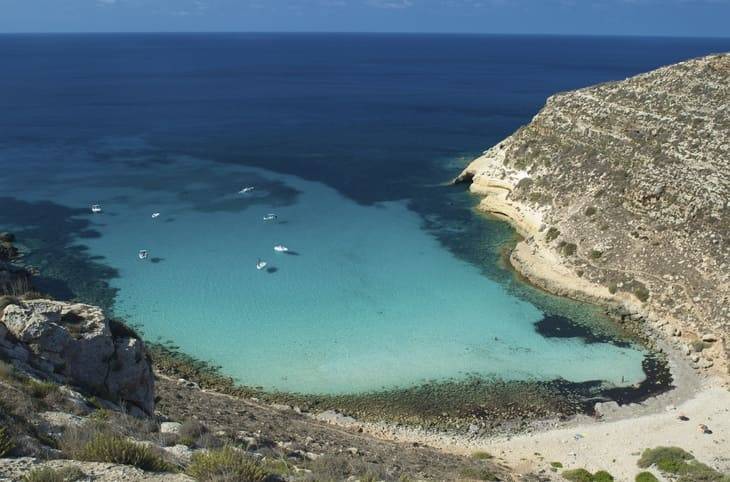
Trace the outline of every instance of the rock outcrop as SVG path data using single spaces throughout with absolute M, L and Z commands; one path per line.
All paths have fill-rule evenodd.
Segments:
M 133 413 L 138 410 L 150 416 L 154 411 L 154 379 L 151 364 L 143 342 L 130 330 L 120 323 L 108 320 L 100 308 L 82 304 L 72 304 L 48 300 L 28 300 L 5 306 L 0 313 L 0 353 L 26 372 L 64 384 L 73 385 L 107 400 L 123 405 Z
M 31 275 L 27 270 L 12 263 L 19 255 L 19 250 L 14 246 L 15 236 L 9 233 L 3 232 L 0 235 L 0 295 L 15 295 L 24 293 L 30 289 L 31 285 Z
M 730 55 L 722 54 L 687 61 L 619 82 L 608 83 L 551 97 L 531 122 L 472 162 L 456 180 L 471 183 L 470 190 L 484 196 L 479 208 L 510 220 L 525 238 L 512 252 L 512 264 L 535 283 L 560 294 L 619 305 L 625 317 L 650 321 L 689 355 L 696 369 L 712 368 L 727 373 L 727 340 L 730 335 L 730 116 Z

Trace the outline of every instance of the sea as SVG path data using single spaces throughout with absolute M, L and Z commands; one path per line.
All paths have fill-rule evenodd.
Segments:
M 729 39 L 452 35 L 338 34 L 240 34 L 132 34 L 0 35 L 0 231 L 14 231 L 25 254 L 23 262 L 37 270 L 37 289 L 58 298 L 100 304 L 113 316 L 132 324 L 149 340 L 165 344 L 218 366 L 241 384 L 266 390 L 316 394 L 368 393 L 432 382 L 480 377 L 503 380 L 557 380 L 600 383 L 616 388 L 644 381 L 646 350 L 624 334 L 597 307 L 551 296 L 524 283 L 504 261 L 516 237 L 509 225 L 474 212 L 478 199 L 449 182 L 469 161 L 532 119 L 552 93 L 625 78 L 670 63 L 730 49 Z

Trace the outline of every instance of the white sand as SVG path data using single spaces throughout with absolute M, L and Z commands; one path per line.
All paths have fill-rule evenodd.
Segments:
M 502 460 L 519 473 L 546 471 L 550 475 L 550 462 L 561 462 L 565 469 L 584 468 L 590 471 L 607 470 L 619 481 L 633 481 L 635 476 L 640 470 L 636 464 L 643 449 L 661 446 L 678 446 L 692 453 L 701 461 L 723 472 L 730 472 L 730 391 L 720 386 L 701 390 L 695 397 L 676 407 L 669 407 L 661 413 L 603 423 L 599 422 L 534 434 L 521 435 L 509 438 L 496 438 L 468 448 L 483 450 Z M 698 424 L 706 424 L 713 433 L 705 434 L 698 430 Z M 443 447 L 447 450 L 465 452 L 468 447 Z M 676 417 L 681 413 L 689 417 L 689 421 L 681 421 Z M 563 480 L 556 475 L 554 480 Z

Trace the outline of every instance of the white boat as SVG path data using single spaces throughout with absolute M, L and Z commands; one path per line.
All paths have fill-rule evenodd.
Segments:
M 95 204 L 91 206 L 91 209 L 92 213 L 97 214 L 102 212 L 102 208 L 101 205 L 97 204 Z
M 153 218 L 151 219 L 155 219 L 159 217 L 160 215 L 160 213 L 158 212 L 154 212 L 156 213 L 153 213 L 151 217 Z
M 147 259 L 148 255 L 148 251 L 146 250 L 140 250 L 138 253 L 138 255 L 139 259 L 143 260 Z
M 261 270 L 265 268 L 267 265 L 268 264 L 264 261 L 260 259 L 259 259 L 256 264 L 256 268 L 257 270 Z
M 264 221 L 272 221 L 277 219 L 277 215 L 272 213 L 271 213 L 264 215 L 263 218 Z
M 239 192 L 239 194 L 245 194 L 253 191 L 256 188 L 253 186 L 243 187 Z
M 273 247 L 276 252 L 288 252 L 289 250 L 289 248 L 283 245 L 280 244 Z

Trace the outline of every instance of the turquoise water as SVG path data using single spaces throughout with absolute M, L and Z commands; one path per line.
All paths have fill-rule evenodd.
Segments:
M 0 43 L 0 230 L 12 230 L 28 252 L 26 262 L 38 268 L 37 287 L 57 297 L 96 303 L 143 329 L 148 340 L 169 340 L 197 358 L 209 360 L 246 385 L 311 393 L 361 392 L 475 375 L 512 379 L 591 381 L 627 385 L 644 379 L 644 350 L 615 340 L 616 330 L 596 308 L 546 295 L 519 282 L 499 261 L 499 250 L 513 235 L 507 226 L 474 214 L 476 200 L 459 188 L 444 186 L 471 159 L 527 122 L 553 93 L 632 75 L 687 58 L 730 49 L 730 41 L 719 39 L 586 38 L 519 36 L 225 34 L 119 35 L 2 35 Z M 542 318 L 566 324 L 571 338 L 535 329 Z M 281 242 L 297 253 L 279 255 L 272 248 Z M 92 203 L 102 203 L 105 213 L 94 217 L 88 210 Z M 272 211 L 280 217 L 276 223 L 263 223 L 262 216 Z M 270 272 L 254 269 L 259 257 L 269 262 Z M 257 187 L 248 197 L 236 193 L 249 184 Z M 150 250 L 148 260 L 137 259 L 139 249 Z
M 585 343 L 580 339 L 548 339 L 538 334 L 533 326 L 544 314 L 532 304 L 515 297 L 473 265 L 454 256 L 435 237 L 422 229 L 422 220 L 402 202 L 384 202 L 366 206 L 355 203 L 325 185 L 256 168 L 234 167 L 182 156 L 169 166 L 129 169 L 127 163 L 107 163 L 103 170 L 92 163 L 53 175 L 37 192 L 31 187 L 15 194 L 30 199 L 52 198 L 56 203 L 84 209 L 77 217 L 90 220 L 98 236 L 83 240 L 91 256 L 100 256 L 120 274 L 111 283 L 118 291 L 115 313 L 142 326 L 148 339 L 171 339 L 186 352 L 222 365 L 225 371 L 248 385 L 308 393 L 349 393 L 404 386 L 474 374 L 512 379 L 565 379 L 577 382 L 600 379 L 619 385 L 642 381 L 643 350 L 606 343 Z M 105 211 L 94 216 L 84 207 L 99 202 Z M 291 254 L 276 253 L 272 247 L 281 243 L 291 248 Z M 221 209 L 200 210 L 193 207 L 202 200 Z M 269 269 L 260 271 L 254 267 L 259 258 L 267 260 Z M 238 194 L 239 188 L 252 185 L 257 189 L 248 195 Z M 137 259 L 140 248 L 150 251 L 148 260 Z M 279 219 L 264 223 L 263 215 L 273 212 Z M 119 154 L 127 144 L 121 143 L 111 151 Z M 196 203 L 180 200 L 189 195 Z M 6 182 L 4 192 L 13 190 Z

